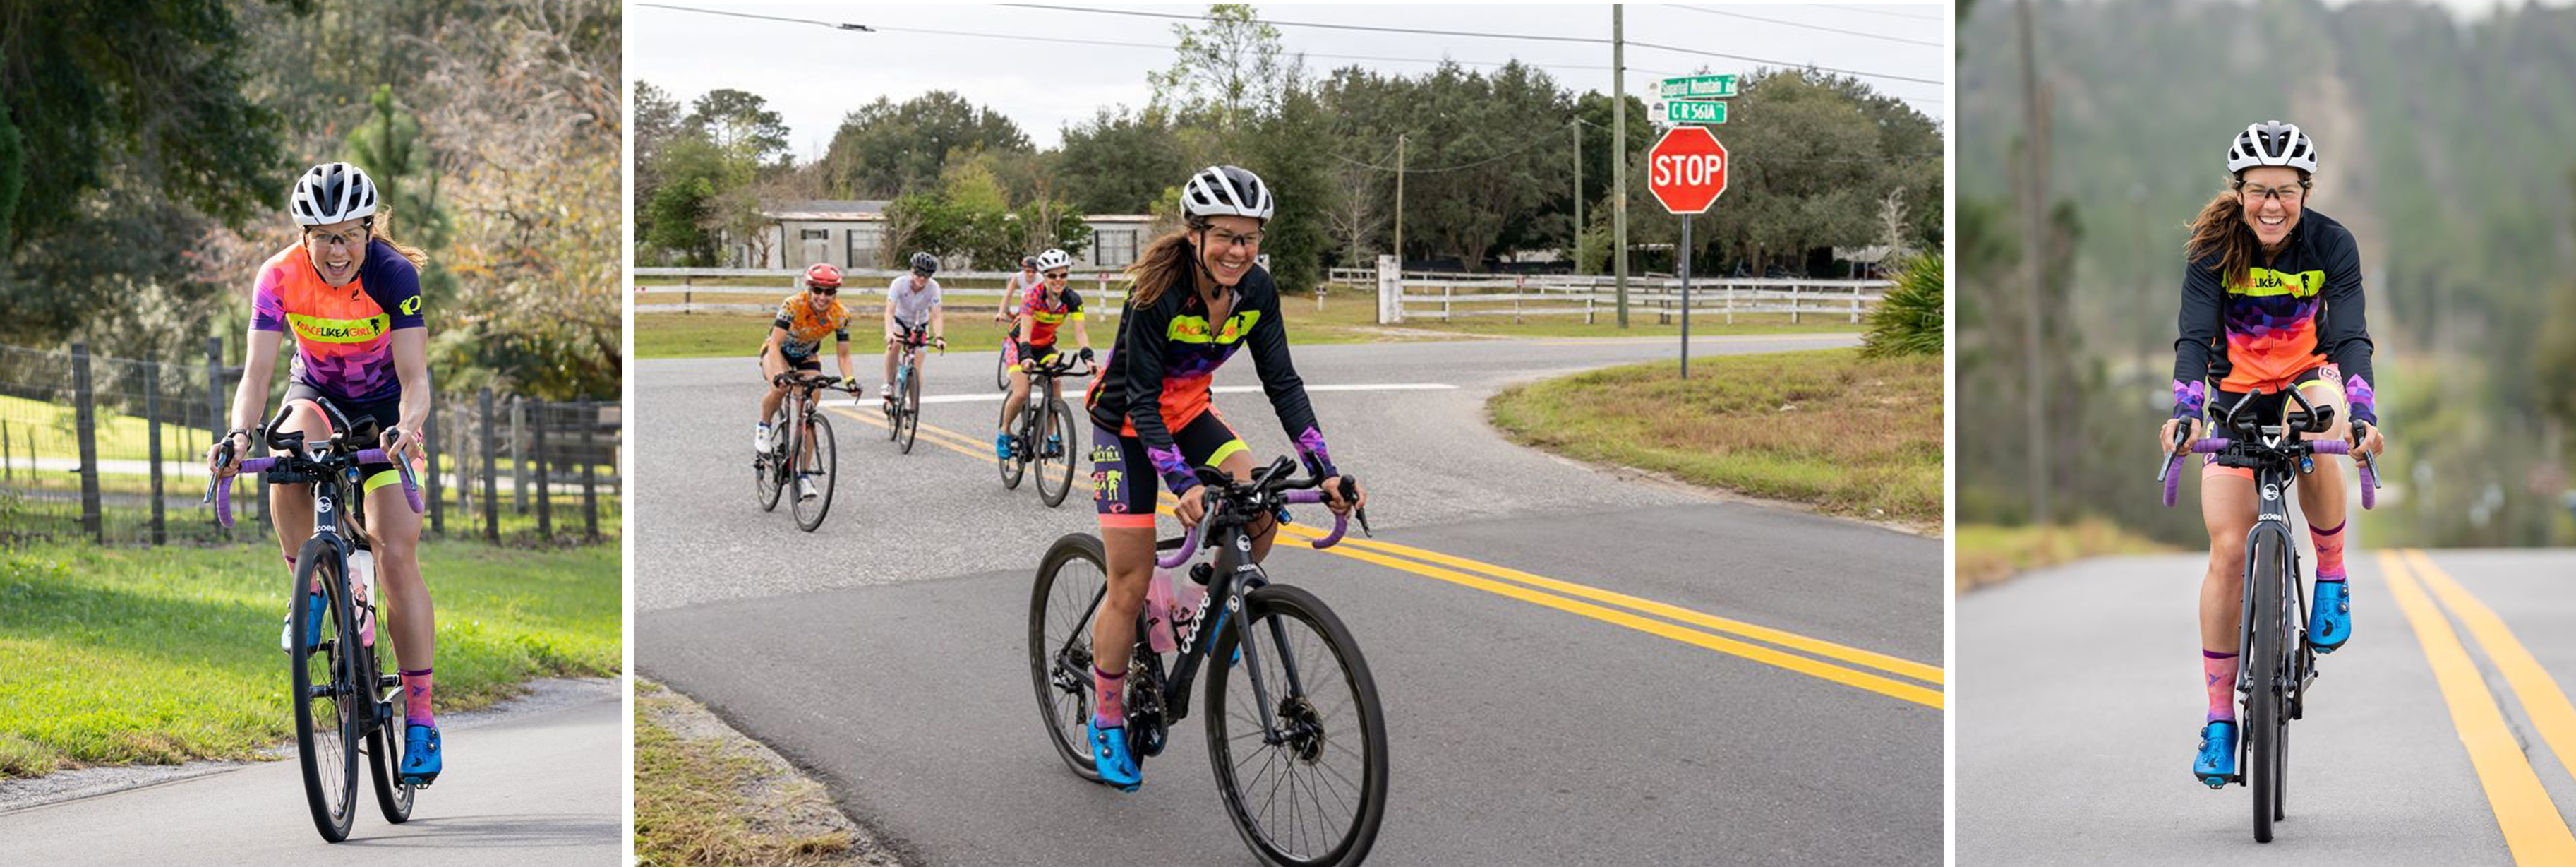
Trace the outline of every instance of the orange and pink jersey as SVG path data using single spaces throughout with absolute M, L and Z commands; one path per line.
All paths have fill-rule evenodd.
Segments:
M 260 265 L 254 297 L 253 329 L 294 334 L 297 352 L 291 371 L 291 381 L 305 383 L 336 399 L 361 404 L 398 398 L 401 387 L 393 362 L 390 336 L 395 329 L 425 328 L 417 268 L 386 241 L 373 240 L 354 280 L 346 286 L 333 287 L 324 282 L 301 245 L 290 246 Z

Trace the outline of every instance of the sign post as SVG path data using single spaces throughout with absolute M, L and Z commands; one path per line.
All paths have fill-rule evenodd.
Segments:
M 1690 216 L 1705 213 L 1726 187 L 1728 157 L 1726 149 L 1705 126 L 1677 126 L 1667 131 L 1650 150 L 1647 160 L 1649 191 L 1668 212 L 1683 217 L 1676 254 L 1682 301 L 1680 372 L 1687 379 L 1689 307 Z

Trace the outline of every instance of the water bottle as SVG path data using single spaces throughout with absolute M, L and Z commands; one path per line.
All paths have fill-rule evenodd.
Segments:
M 1169 570 L 1157 568 L 1150 582 L 1146 597 L 1147 639 L 1156 654 L 1172 653 L 1177 648 L 1172 620 L 1175 616 L 1186 617 L 1186 613 L 1176 613 L 1175 601 Z
M 371 551 L 361 549 L 353 553 L 348 559 L 350 575 L 350 590 L 353 596 L 353 608 L 359 624 L 358 629 L 362 644 L 369 647 L 373 646 L 375 636 L 372 600 L 375 589 L 374 563 Z

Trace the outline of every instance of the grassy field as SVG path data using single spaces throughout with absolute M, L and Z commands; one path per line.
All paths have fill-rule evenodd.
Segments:
M 705 714 L 680 696 L 639 678 L 635 683 L 634 746 L 635 856 L 639 865 L 812 865 L 844 863 L 853 841 L 847 832 L 821 830 L 797 821 L 798 815 L 834 809 L 818 784 L 795 778 L 728 738 L 691 736 L 661 721 L 684 713 Z
M 35 455 L 74 458 L 78 457 L 77 409 L 68 402 L 60 405 L 24 398 L 0 396 L 0 419 L 7 420 L 10 456 L 22 464 L 29 459 L 31 428 Z M 101 460 L 143 460 L 148 458 L 150 425 L 140 417 L 102 412 L 97 417 L 96 453 Z M 202 451 L 212 435 L 203 428 L 165 422 L 161 425 L 165 460 Z M 178 411 L 164 403 L 164 414 Z
M 2174 552 L 2177 547 L 2129 533 L 2106 520 L 2088 519 L 2070 526 L 2003 526 L 1983 524 L 1961 524 L 1955 531 L 1956 566 L 1954 587 L 1962 592 L 2001 582 L 2018 573 L 2093 556 Z
M 198 758 L 244 758 L 293 734 L 285 667 L 275 639 L 290 590 L 286 569 L 270 545 L 133 549 L 41 542 L 0 551 L 0 777 L 31 776 L 85 764 L 172 763 Z M 514 694 L 522 680 L 547 676 L 608 676 L 621 670 L 622 562 L 616 545 L 530 552 L 435 540 L 422 545 L 424 567 L 438 604 L 438 710 L 477 708 Z
M 1942 516 L 1942 363 L 1939 357 L 1862 359 L 1853 349 L 1694 359 L 1691 379 L 1681 380 L 1672 361 L 1605 369 L 1507 389 L 1488 402 L 1489 417 L 1497 427 L 1522 442 L 1575 457 L 1666 473 L 1692 483 L 1813 505 L 1830 513 L 1939 527 Z
M 1662 321 L 1651 308 L 1632 309 L 1631 328 L 1619 329 L 1611 309 L 1604 307 L 1591 325 L 1578 315 L 1528 316 L 1516 323 L 1508 316 L 1461 318 L 1457 325 L 1420 317 L 1393 328 L 1376 325 L 1375 296 L 1363 292 L 1330 295 L 1319 311 L 1311 296 L 1284 299 L 1282 312 L 1295 345 L 1493 338 L 1540 338 L 1675 337 L 1680 331 L 1678 320 Z M 676 292 L 649 299 L 639 296 L 634 321 L 634 357 L 642 358 L 743 356 L 746 366 L 766 333 L 767 314 L 747 312 L 654 313 L 654 307 L 679 301 Z M 1798 324 L 1790 324 L 1786 315 L 1739 316 L 1733 326 L 1714 316 L 1698 315 L 1692 321 L 1693 336 L 1855 332 L 1862 327 L 1833 316 L 1807 316 Z M 993 349 L 999 345 L 1000 329 L 990 323 L 991 309 L 963 305 L 949 312 L 950 346 L 961 351 Z M 1105 350 L 1114 341 L 1114 318 L 1099 315 L 1094 322 L 1093 345 Z M 853 355 L 882 357 L 881 342 L 872 347 L 863 333 Z M 1455 310 L 1509 310 L 1509 303 L 1459 303 Z M 853 308 L 863 321 L 881 315 L 875 305 Z M 772 303 L 776 300 L 742 296 L 746 302 Z M 1086 302 L 1098 302 L 1086 291 Z

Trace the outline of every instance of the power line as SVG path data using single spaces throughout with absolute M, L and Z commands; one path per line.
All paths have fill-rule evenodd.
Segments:
M 1408 174 L 1429 174 L 1456 171 L 1488 164 L 1527 152 L 1557 134 L 1552 130 L 1531 136 L 1523 142 L 1522 146 L 1511 151 L 1488 158 L 1458 165 L 1429 169 L 1423 169 L 1406 166 L 1401 170 Z M 1335 159 L 1359 167 L 1380 171 L 1396 171 L 1396 167 L 1376 164 L 1362 163 L 1337 154 L 1327 154 Z
M 857 24 L 756 14 L 722 10 L 686 7 L 655 3 L 637 3 L 633 5 L 725 16 L 784 22 L 812 24 L 834 29 L 867 32 L 873 32 L 874 28 Z
M 1612 40 L 1604 38 L 1439 30 L 1363 25 L 1259 19 L 1261 23 L 1273 25 L 1376 32 L 1590 44 L 1610 44 Z M 1941 80 L 1794 63 L 1734 54 L 1628 40 L 1627 45 L 1693 55 L 1713 57 L 1779 67 L 1812 68 L 1849 75 L 1941 85 L 1947 83 Z M 1197 21 L 1211 20 L 1210 16 L 1038 4 L 1000 4 L 1033 9 Z
M 1670 4 L 1677 8 L 1713 15 L 1739 18 L 1873 39 L 1939 48 L 1946 47 L 1943 43 L 1895 37 L 1779 19 L 1775 19 L 1684 4 Z
M 1913 15 L 1897 12 L 1844 4 L 1822 3 L 1815 3 L 1810 5 L 1839 9 L 1847 11 L 1881 15 L 1893 17 L 1932 21 L 1945 21 L 1944 17 L 1936 16 Z M 1899 5 L 1929 5 L 1927 4 L 1895 4 Z

